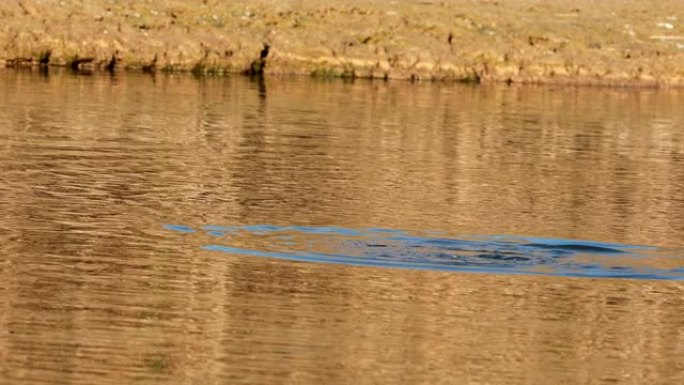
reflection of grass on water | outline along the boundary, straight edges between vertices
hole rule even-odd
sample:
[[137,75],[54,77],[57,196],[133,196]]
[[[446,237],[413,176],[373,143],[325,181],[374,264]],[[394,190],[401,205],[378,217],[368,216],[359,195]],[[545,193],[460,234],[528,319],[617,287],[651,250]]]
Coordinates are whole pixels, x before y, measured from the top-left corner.
[[138,318],[144,320],[148,321],[153,320],[158,320],[162,319],[162,315],[160,312],[156,311],[152,311],[144,310],[145,311],[141,311],[138,315]]
[[170,358],[163,355],[159,353],[153,353],[149,354],[143,358],[143,362],[144,366],[152,372],[157,374],[170,373],[171,365]]

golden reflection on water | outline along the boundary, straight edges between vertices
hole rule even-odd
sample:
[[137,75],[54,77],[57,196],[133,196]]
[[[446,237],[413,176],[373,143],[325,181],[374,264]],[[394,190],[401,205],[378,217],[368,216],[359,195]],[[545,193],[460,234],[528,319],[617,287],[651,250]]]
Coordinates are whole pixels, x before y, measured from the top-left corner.
[[266,79],[264,83],[240,78],[199,80],[186,77],[114,77],[39,76],[18,72],[0,73],[0,280],[0,384],[227,383],[317,384],[321,383],[666,384],[684,383],[684,287],[681,282],[464,274],[297,263],[203,251],[209,235],[169,233],[163,224],[216,225],[271,224],[444,230],[452,233],[530,235],[676,247],[684,247],[684,93],[657,91],[515,87],[467,87],[451,85]]

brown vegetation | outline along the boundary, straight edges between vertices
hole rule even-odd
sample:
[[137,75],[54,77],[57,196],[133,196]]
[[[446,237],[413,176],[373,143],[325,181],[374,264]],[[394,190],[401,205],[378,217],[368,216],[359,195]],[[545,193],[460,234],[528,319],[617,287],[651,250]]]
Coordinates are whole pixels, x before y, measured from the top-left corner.
[[[252,73],[346,77],[452,80],[479,82],[493,81],[615,85],[684,86],[684,3],[677,0],[610,0],[598,2],[588,0],[566,1],[518,0],[506,1],[460,0],[370,3],[356,0],[340,3],[318,0],[264,1],[205,1],[160,0],[144,1],[17,0],[0,3],[0,63],[3,67],[54,65],[93,69],[132,69],[146,71],[192,71],[199,74]],[[267,57],[260,57],[265,43],[271,47]]]

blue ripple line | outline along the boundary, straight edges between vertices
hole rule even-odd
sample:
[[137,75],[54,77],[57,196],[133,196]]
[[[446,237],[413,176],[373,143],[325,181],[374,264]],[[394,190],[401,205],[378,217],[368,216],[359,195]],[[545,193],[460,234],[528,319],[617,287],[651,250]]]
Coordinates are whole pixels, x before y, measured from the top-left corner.
[[290,226],[283,229],[298,231],[303,233],[316,234],[332,234],[348,236],[358,236],[363,234],[357,230],[337,227],[320,227],[298,226]]
[[[605,267],[598,264],[576,264],[566,258],[585,253],[600,255],[619,253],[636,258],[647,257],[642,251],[659,249],[655,247],[577,240],[496,235],[471,237],[467,239],[455,239],[444,237],[443,233],[425,233],[427,237],[411,235],[416,233],[398,230],[375,228],[352,229],[339,227],[285,226],[259,224],[242,226],[226,226],[206,225],[201,228],[206,234],[217,237],[245,232],[260,235],[280,233],[283,240],[294,238],[289,232],[320,235],[324,239],[336,239],[335,234],[344,237],[362,237],[366,240],[348,241],[361,248],[361,255],[330,254],[291,250],[275,251],[260,251],[220,245],[206,245],[203,249],[243,255],[307,262],[331,263],[361,266],[391,267],[424,270],[517,274],[551,275],[560,276],[679,280],[684,280],[684,266],[671,269],[639,268],[628,266]],[[198,231],[188,226],[175,224],[164,224],[163,228],[180,233],[194,233]],[[550,266],[554,271],[534,271],[535,266]],[[298,244],[294,240],[278,243],[282,246],[292,246]]]
[[657,249],[654,247],[637,245],[602,242],[582,240],[548,238],[530,237],[520,237],[518,240],[526,241],[530,243],[551,246],[589,246],[593,247],[611,249],[611,248],[618,249],[652,250]]
[[[476,267],[464,266],[458,269],[451,268],[447,266],[421,263],[385,260],[381,260],[370,258],[357,258],[341,255],[309,253],[301,253],[297,254],[278,252],[272,252],[238,248],[229,246],[217,245],[206,245],[201,248],[210,251],[216,251],[235,254],[303,262],[313,262],[331,264],[339,264],[355,266],[389,267],[418,270],[457,271],[465,271],[486,273],[493,270]],[[535,271],[529,274],[537,274]]]
[[255,233],[266,234],[289,231],[295,231],[300,233],[315,234],[333,234],[347,236],[359,236],[364,234],[360,231],[346,228],[328,226],[328,227],[298,226],[282,226],[263,224],[257,225],[235,226],[228,226],[206,225],[202,227],[203,230],[210,231],[233,232],[240,230]]
[[237,228],[239,229],[252,232],[261,233],[267,233],[283,231],[287,228],[281,226],[267,225],[249,225],[247,226],[242,226]]
[[332,264],[340,264],[356,266],[364,266],[439,271],[451,271],[479,273],[490,273],[559,276],[597,278],[620,278],[666,280],[684,280],[682,276],[671,274],[677,272],[652,269],[644,269],[641,273],[631,269],[603,269],[599,267],[593,267],[584,271],[576,269],[559,267],[555,272],[541,272],[530,270],[513,268],[509,265],[483,267],[479,266],[457,265],[449,265],[410,261],[395,260],[372,257],[359,258],[342,255],[315,253],[293,253],[253,250],[221,245],[206,245],[201,248],[210,251],[216,251],[234,254],[303,262],[312,262]]
[[184,233],[192,233],[196,232],[195,230],[189,227],[181,225],[170,224],[166,224],[162,226],[169,230]]
[[234,232],[239,230],[239,226],[226,226],[210,225],[206,225],[202,227],[203,230],[208,231],[231,232]]

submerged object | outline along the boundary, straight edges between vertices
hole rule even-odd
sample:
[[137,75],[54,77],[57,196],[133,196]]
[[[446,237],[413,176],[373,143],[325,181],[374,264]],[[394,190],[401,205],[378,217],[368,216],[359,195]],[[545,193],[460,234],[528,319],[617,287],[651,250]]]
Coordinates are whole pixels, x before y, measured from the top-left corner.
[[198,246],[205,250],[223,252],[235,255],[272,258],[310,262],[431,270],[489,273],[534,274],[568,276],[684,280],[684,255],[681,251],[644,246],[577,240],[491,235],[453,237],[443,233],[410,231],[386,229],[353,229],[337,227],[314,227],[259,225],[243,226],[204,226],[199,230],[183,225],[165,225],[166,229],[179,233],[189,234],[202,233],[208,237]]

